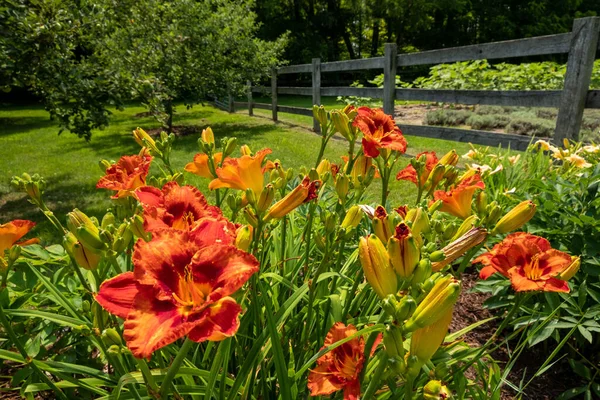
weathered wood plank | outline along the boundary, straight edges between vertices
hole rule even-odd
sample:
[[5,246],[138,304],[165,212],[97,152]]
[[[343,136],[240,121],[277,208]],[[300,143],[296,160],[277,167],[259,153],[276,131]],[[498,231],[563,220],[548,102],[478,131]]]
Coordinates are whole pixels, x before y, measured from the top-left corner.
[[299,107],[287,106],[278,106],[278,111],[282,112],[287,113],[302,115],[308,116],[312,117],[313,115],[312,109]]
[[589,17],[575,20],[573,24],[572,40],[568,58],[564,87],[562,94],[559,111],[557,119],[554,139],[559,143],[565,138],[578,140],[585,105],[589,89],[600,29],[600,17]]
[[321,66],[321,72],[330,72],[353,71],[375,69],[382,69],[384,66],[384,57],[373,57],[375,58],[370,58],[350,60],[332,62],[322,63]]
[[277,101],[278,103],[277,94],[277,71],[274,67],[271,72],[271,88],[272,106],[271,111],[272,109],[272,117],[273,121],[277,121]]
[[266,94],[270,92],[270,87],[262,86],[253,86],[252,88],[252,92],[255,93],[257,93]]
[[[321,105],[321,62],[320,58],[312,58],[312,103],[314,105]],[[313,115],[313,130],[316,132],[320,132],[320,127],[319,123]]]
[[520,91],[469,90],[412,89],[396,89],[396,99],[401,100],[412,101],[416,100],[463,104],[473,104],[509,106],[538,107],[558,107],[560,102],[560,98],[562,91],[558,90]]
[[312,87],[279,87],[278,89],[278,93],[281,94],[301,95],[312,96]]
[[397,62],[398,66],[424,65],[483,59],[495,59],[539,55],[568,53],[571,40],[571,33],[560,34],[521,39],[473,45],[398,55]]
[[384,76],[383,99],[383,108],[385,113],[393,117],[394,113],[395,97],[395,91],[396,87],[395,82],[396,75],[397,47],[396,43],[386,43],[384,49]]
[[426,126],[399,124],[398,125],[404,134],[425,137],[442,139],[461,142],[466,142],[495,147],[500,146],[505,148],[510,147],[511,149],[522,150],[526,149],[532,138],[527,136],[514,135],[475,130],[470,130],[444,127],[432,126]]
[[296,64],[298,65],[285,66],[278,68],[277,71],[278,74],[283,74],[304,73],[311,73],[312,69],[312,64]]
[[344,87],[321,87],[321,96],[350,96],[369,97],[373,98],[382,99],[383,97],[383,88],[366,88]]
[[271,104],[263,103],[254,103],[253,106],[253,108],[260,109],[268,110],[272,110],[272,106]]

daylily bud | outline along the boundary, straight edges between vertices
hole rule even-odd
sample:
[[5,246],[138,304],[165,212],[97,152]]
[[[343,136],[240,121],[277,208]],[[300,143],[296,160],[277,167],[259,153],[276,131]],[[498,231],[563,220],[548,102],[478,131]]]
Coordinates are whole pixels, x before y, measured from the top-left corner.
[[428,190],[430,194],[435,190],[440,181],[443,179],[445,172],[445,166],[441,164],[437,164],[430,174],[426,181],[424,186],[425,190]]
[[137,214],[132,217],[132,218],[130,222],[130,228],[134,235],[138,237],[143,239],[144,241],[148,241],[149,239],[148,234],[145,230],[143,225],[144,221],[142,216],[138,214]]
[[244,216],[247,222],[255,229],[258,225],[258,220],[256,216],[252,210],[248,207],[244,207]]
[[[20,256],[22,247],[18,245],[14,245],[9,249],[8,256],[8,266],[12,266],[14,263],[19,257]],[[0,254],[0,258],[2,258],[4,254]]]
[[430,259],[423,259],[419,261],[417,266],[413,272],[413,276],[411,281],[412,285],[418,284],[424,281],[431,275],[432,269],[432,265]]
[[265,218],[265,221],[275,218],[281,218],[302,204],[312,200],[316,199],[318,195],[317,192],[321,185],[321,180],[311,180],[307,175],[300,184],[284,197],[273,205],[269,210]]
[[234,150],[237,145],[237,140],[234,136],[234,138],[229,138],[226,142],[224,146],[223,153],[223,159],[224,159],[233,153]]
[[71,258],[75,261],[77,265],[87,270],[91,270],[96,269],[100,261],[101,256],[95,253],[83,246],[71,232],[67,232],[63,240],[63,246]]
[[442,382],[438,380],[432,380],[426,384],[423,388],[423,400],[448,400],[452,398],[452,394],[445,385],[442,385]]
[[458,163],[459,157],[456,151],[456,150],[453,149],[447,153],[439,160],[439,164],[444,165],[450,165],[454,166]]
[[241,155],[244,156],[244,155],[251,156],[252,154],[252,152],[249,146],[245,144],[240,147],[240,149]]
[[435,321],[413,332],[411,339],[410,355],[416,357],[417,361],[415,364],[420,367],[431,359],[442,343],[447,333],[452,318],[453,310],[453,304],[443,310]]
[[390,263],[386,250],[382,242],[374,234],[367,237],[361,237],[359,245],[359,257],[365,276],[370,284],[381,299],[385,298],[388,294],[395,294],[397,290],[397,279],[396,274]]
[[113,345],[122,346],[122,341],[121,337],[115,329],[111,328],[106,328],[102,333],[102,337],[101,335],[102,340],[106,346],[111,346]]
[[429,259],[433,262],[437,262],[442,261],[445,257],[443,250],[438,250],[433,252],[429,255]]
[[384,333],[383,338],[386,353],[393,358],[399,358],[403,359],[405,352],[403,344],[402,330],[398,327],[393,325],[389,325]]
[[335,230],[336,224],[336,219],[334,215],[330,212],[329,211],[325,211],[322,215],[322,219],[325,230],[327,234],[331,233]]
[[247,203],[252,205],[255,206],[257,200],[255,192],[251,188],[247,188],[245,192],[245,199]]
[[498,221],[491,233],[494,234],[498,233],[501,234],[510,232],[520,228],[532,218],[536,210],[536,206],[531,200],[526,200],[517,205]]
[[73,211],[67,214],[67,226],[72,233],[76,236],[79,242],[91,250],[101,251],[105,249],[106,245],[100,237],[99,229],[89,217],[78,209],[74,209]]
[[572,261],[570,265],[559,275],[559,279],[567,281],[568,280],[572,278],[578,271],[580,267],[581,262],[579,257],[572,256],[571,259]]
[[337,110],[330,112],[330,116],[336,130],[340,134],[349,141],[353,140],[352,131],[350,127],[350,120],[346,114]]
[[325,251],[326,246],[325,242],[325,238],[323,236],[320,232],[315,232],[314,236],[313,237],[318,249],[322,251]]
[[323,106],[314,105],[313,108],[313,114],[315,118],[319,123],[322,127],[326,127],[328,122],[327,116],[327,112]]
[[115,223],[115,217],[113,213],[109,212],[107,212],[103,217],[102,219],[101,226],[103,229],[107,229],[110,225],[114,225]]
[[152,152],[156,153],[156,155],[160,155],[161,153],[156,144],[153,138],[148,135],[144,130],[139,127],[133,131],[133,135],[136,142],[142,147],[146,147]]
[[475,215],[471,215],[470,217],[466,218],[458,228],[453,236],[451,240],[452,241],[456,240],[467,232],[474,227],[474,225],[478,219],[479,218]]
[[263,190],[260,195],[258,201],[256,205],[257,210],[260,212],[266,211],[272,203],[275,194],[274,187],[269,183]]
[[316,169],[316,170],[320,177],[322,177],[325,173],[330,171],[331,165],[331,164],[328,160],[324,159],[319,163],[319,164]]
[[382,302],[382,306],[389,315],[392,316],[395,321],[403,321],[408,318],[412,315],[416,308],[416,303],[414,299],[409,295],[404,296],[399,302],[395,295],[391,294],[386,297]]
[[395,212],[404,220],[406,216],[408,211],[408,206],[406,205],[402,205],[404,206],[400,206],[394,209]]
[[201,136],[202,141],[203,141],[207,144],[214,147],[215,142],[213,130],[209,127],[208,127],[202,131]]
[[420,251],[410,229],[405,223],[401,223],[396,227],[394,236],[390,237],[387,245],[387,249],[390,260],[397,274],[402,278],[406,280],[411,276],[420,259]]
[[394,223],[392,215],[388,215],[386,209],[381,205],[376,207],[373,218],[372,223],[373,231],[377,236],[383,243],[387,243],[389,239],[394,233]]
[[347,231],[351,230],[355,228],[359,225],[362,218],[363,213],[358,205],[353,205],[347,212],[341,224],[341,228]]
[[338,196],[341,200],[345,200],[349,190],[349,180],[347,176],[342,174],[337,177],[335,185],[335,189]]
[[108,168],[111,167],[112,163],[107,160],[104,159],[99,162],[99,166],[102,172],[105,173]]
[[485,241],[487,237],[487,231],[482,228],[472,228],[472,229],[456,240],[445,246],[442,250],[446,257],[443,261],[436,262],[432,265],[433,271],[440,271],[442,268],[451,263],[466,253],[467,251]]
[[443,202],[442,200],[438,200],[433,202],[428,206],[428,212],[432,214],[438,210],[440,209],[443,204]]
[[314,168],[309,171],[308,176],[310,179],[311,180],[319,180],[320,178],[320,176],[318,172]]
[[236,247],[244,251],[248,251],[249,248],[252,241],[253,232],[253,228],[248,225],[240,227],[237,231],[235,243]]
[[484,191],[480,191],[477,195],[476,197],[475,204],[477,212],[480,215],[484,215],[486,211],[487,205],[487,196],[485,192]]
[[449,275],[448,276],[438,279],[434,287],[420,303],[412,316],[404,326],[405,330],[410,331],[426,327],[437,321],[445,315],[447,311],[452,309],[458,298],[460,291],[460,282]]

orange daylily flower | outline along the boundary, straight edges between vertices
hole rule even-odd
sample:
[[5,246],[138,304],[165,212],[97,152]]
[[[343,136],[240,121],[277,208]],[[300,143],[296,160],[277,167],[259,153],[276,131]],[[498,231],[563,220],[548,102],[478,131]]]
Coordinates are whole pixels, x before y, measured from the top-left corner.
[[440,190],[434,192],[434,199],[432,203],[438,200],[442,200],[442,204],[440,211],[449,213],[462,219],[466,219],[472,214],[471,205],[473,194],[478,189],[484,189],[485,185],[479,174],[474,174],[460,181],[454,188],[447,192]]
[[118,192],[111,198],[116,199],[131,196],[134,190],[145,185],[146,179],[152,158],[145,147],[139,155],[126,156],[122,156],[117,163],[110,166],[106,171],[106,175],[99,180],[96,187],[112,190]]
[[573,259],[568,254],[552,248],[549,242],[541,237],[522,232],[518,232],[507,236],[501,243],[494,246],[492,250],[476,258],[473,263],[482,263],[484,267],[480,273],[480,278],[485,279],[497,272],[509,278],[515,291],[538,291],[569,292],[569,287],[567,281],[559,279],[559,275],[571,265]]
[[359,107],[358,114],[353,121],[353,125],[363,132],[362,146],[364,154],[369,157],[375,157],[379,156],[381,147],[387,149],[406,153],[407,143],[401,131],[396,125],[392,117],[384,113],[382,109],[372,109],[368,107]]
[[229,224],[229,231],[235,233],[235,226],[223,218],[221,210],[217,207],[208,204],[204,196],[197,188],[188,185],[181,186],[175,181],[165,183],[161,191],[156,187],[145,186],[136,190],[135,194],[144,209],[144,229],[150,233],[165,228],[172,228],[182,230],[192,230],[203,218],[224,219],[223,229],[227,229]]
[[264,178],[262,165],[265,157],[272,152],[270,149],[264,149],[257,152],[254,156],[244,155],[239,158],[229,158],[224,161],[222,167],[217,168],[216,172],[218,177],[209,183],[209,189],[228,188],[236,189],[244,191],[250,188],[258,198],[264,187]]
[[95,298],[105,310],[125,320],[123,337],[135,358],[150,358],[153,352],[185,336],[196,342],[219,341],[234,335],[238,331],[241,308],[231,296],[258,270],[258,261],[251,255],[231,245],[217,244],[204,229],[198,228],[190,232],[170,229],[156,231],[150,243],[141,240],[136,243],[133,258],[134,272],[126,272],[104,282]]
[[417,176],[417,172],[414,167],[410,164],[398,173],[396,177],[397,180],[406,180],[412,182],[417,185],[424,186],[431,172],[435,167],[438,163],[438,159],[435,152],[426,152],[428,151],[417,154],[416,159],[419,159],[422,155],[426,155],[426,163],[424,168],[420,176]]
[[[199,176],[211,179],[217,178],[211,171],[208,164],[208,154],[199,153],[194,156],[193,162],[189,163],[184,167],[185,171],[192,173]],[[218,152],[213,155],[213,161],[216,169],[222,160],[222,152]]]
[[25,246],[38,243],[39,239],[35,238],[19,241],[25,235],[36,225],[34,222],[27,220],[14,220],[1,225],[0,226],[0,259],[4,258],[5,251],[10,249],[14,245]]
[[265,221],[275,218],[282,218],[293,210],[301,205],[317,198],[318,194],[317,192],[321,185],[321,180],[316,180],[312,181],[307,175],[298,186],[280,200],[271,206],[265,218]]
[[[358,337],[347,342],[320,357],[317,361],[317,367],[309,372],[308,381],[308,386],[311,396],[327,395],[343,389],[344,391],[344,400],[358,400],[360,396],[360,382],[359,377],[363,367],[364,359],[364,349],[365,345],[363,337]],[[331,345],[352,335],[357,333],[356,328],[352,325],[345,326],[342,322],[336,322],[328,333],[325,340],[323,348]],[[374,344],[371,350],[371,356],[374,352],[381,339],[381,334]]]

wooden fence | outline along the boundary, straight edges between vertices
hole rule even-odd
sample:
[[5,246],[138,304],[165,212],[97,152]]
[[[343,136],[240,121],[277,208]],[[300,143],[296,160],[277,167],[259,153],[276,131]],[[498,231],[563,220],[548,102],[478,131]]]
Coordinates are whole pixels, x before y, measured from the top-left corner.
[[[394,100],[415,100],[476,105],[522,106],[529,107],[554,107],[559,109],[554,138],[558,142],[565,138],[578,140],[584,108],[600,108],[600,90],[589,90],[593,64],[599,43],[600,17],[575,19],[571,32],[553,35],[404,54],[397,54],[396,44],[385,44],[384,57],[322,63],[318,58],[313,59],[311,64],[284,66],[273,71],[271,78],[271,87],[254,87],[248,82],[248,102],[229,102],[226,108],[233,112],[235,106],[248,107],[249,115],[253,115],[253,108],[272,110],[272,119],[277,122],[279,112],[312,116],[312,109],[278,105],[277,94],[286,94],[312,96],[312,104],[321,104],[321,96],[356,96],[382,99],[384,112],[394,115]],[[563,90],[510,90],[440,90],[395,88],[395,78],[398,67],[434,64],[483,59],[499,59],[551,54],[569,54]],[[495,146],[510,147],[514,149],[524,149],[531,139],[527,136],[443,127],[399,124],[403,132],[409,135],[423,136]],[[384,69],[384,88],[321,87],[321,73],[369,70]],[[312,87],[282,87],[277,84],[277,75],[306,73],[312,75]],[[272,97],[271,104],[257,103],[252,100],[252,93],[269,91]],[[314,130],[319,130],[318,123],[314,120]]]

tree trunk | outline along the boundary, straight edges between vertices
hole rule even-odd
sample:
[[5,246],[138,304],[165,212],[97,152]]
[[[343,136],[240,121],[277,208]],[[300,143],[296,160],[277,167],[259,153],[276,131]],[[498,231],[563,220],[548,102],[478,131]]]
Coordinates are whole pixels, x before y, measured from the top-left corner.
[[350,36],[349,32],[345,29],[343,34],[343,38],[347,48],[349,55],[351,59],[355,59],[356,57]]
[[377,55],[379,44],[380,25],[380,21],[379,19],[375,19],[373,27],[372,41],[371,44],[371,57],[375,57]]
[[168,133],[171,134],[173,129],[173,108],[172,101],[170,98],[167,102],[166,106],[166,110],[168,117],[167,121],[167,125]]

